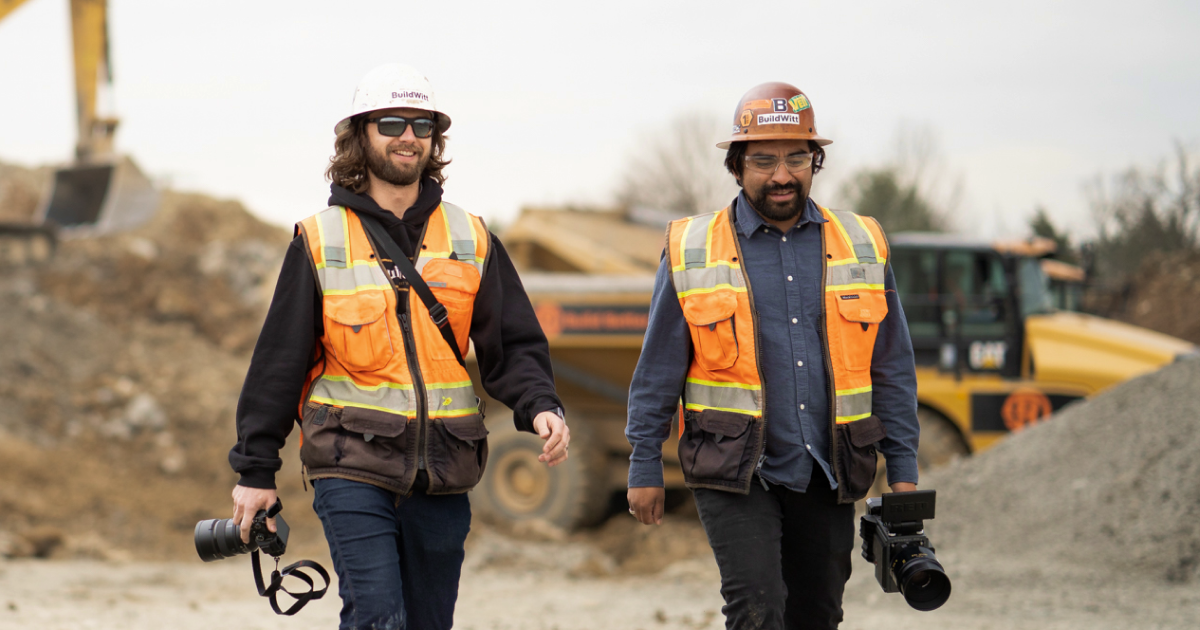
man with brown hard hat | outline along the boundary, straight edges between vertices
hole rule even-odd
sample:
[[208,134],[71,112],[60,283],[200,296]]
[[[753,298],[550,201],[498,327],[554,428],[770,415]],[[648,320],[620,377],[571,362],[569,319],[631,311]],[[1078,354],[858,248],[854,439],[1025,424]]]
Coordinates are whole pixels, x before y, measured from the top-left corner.
[[547,342],[510,259],[481,219],[443,200],[445,133],[452,120],[438,106],[428,79],[408,66],[387,63],[366,74],[355,93],[351,114],[336,124],[335,152],[326,175],[332,180],[329,208],[298,223],[240,398],[237,413],[238,440],[228,458],[241,479],[233,492],[235,517],[245,540],[253,515],[276,502],[275,475],[281,465],[279,453],[298,416],[302,433],[300,455],[329,544],[343,602],[340,628],[451,628],[471,511],[466,492],[480,481],[488,453],[483,411],[463,359],[472,341],[484,390],[513,409],[517,429],[538,433],[546,442],[539,459],[552,467],[566,460],[569,434],[555,389]]
[[748,91],[737,104],[731,138],[716,145],[727,150],[725,165],[743,190],[725,210],[671,222],[658,274],[644,346],[631,386],[627,436],[633,447],[628,485],[630,512],[643,524],[662,523],[664,498],[661,444],[669,435],[673,414],[681,408],[679,460],[720,569],[727,628],[832,629],[842,621],[841,601],[855,544],[854,505],[875,482],[877,446],[886,456],[888,481],[895,492],[916,489],[918,428],[913,350],[888,261],[888,243],[876,220],[820,206],[809,197],[814,175],[822,166],[829,141],[816,133],[812,104],[802,91],[785,83],[765,83]]

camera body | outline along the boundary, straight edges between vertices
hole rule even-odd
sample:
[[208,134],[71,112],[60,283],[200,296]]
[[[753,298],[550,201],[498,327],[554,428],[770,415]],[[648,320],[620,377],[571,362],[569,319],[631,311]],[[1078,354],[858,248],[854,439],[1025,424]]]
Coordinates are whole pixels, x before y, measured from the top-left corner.
[[[282,502],[278,500],[269,510],[259,510],[253,519],[249,534],[250,543],[242,543],[239,524],[232,519],[212,519],[201,521],[197,524],[194,534],[194,540],[197,552],[203,561],[210,562],[260,550],[269,555],[277,558],[285,554],[290,528],[279,513],[282,509]],[[275,518],[276,531],[271,533],[266,522],[268,518]]]
[[951,584],[924,532],[923,521],[935,517],[936,495],[934,489],[910,492],[888,493],[881,497],[867,499],[867,514],[859,521],[863,558],[874,564],[876,579],[885,592],[901,592],[909,605],[916,609],[925,611],[934,610],[946,602],[950,594]]

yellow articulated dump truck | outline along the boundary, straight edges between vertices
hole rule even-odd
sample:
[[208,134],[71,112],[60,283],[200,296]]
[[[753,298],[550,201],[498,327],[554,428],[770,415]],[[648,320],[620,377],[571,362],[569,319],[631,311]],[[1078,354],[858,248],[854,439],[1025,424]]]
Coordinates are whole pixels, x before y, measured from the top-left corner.
[[[918,381],[919,417],[922,427],[918,461],[926,468],[991,446],[1005,436],[1047,419],[1064,405],[1175,361],[1198,356],[1196,345],[1142,328],[1071,311],[1077,301],[1065,297],[1082,283],[1082,270],[1044,257],[1053,252],[1053,242],[1044,239],[996,244],[947,234],[901,233],[890,236],[891,261],[913,341]],[[558,388],[566,404],[574,448],[567,463],[550,471],[536,461],[542,443],[535,436],[516,433],[499,403],[489,403],[491,457],[483,482],[471,495],[476,510],[502,521],[542,518],[567,528],[598,521],[625,487],[630,448],[623,435],[628,391],[646,325],[655,271],[662,251],[667,217],[643,211],[526,210],[501,237],[518,267],[549,341]],[[667,489],[684,488],[674,437],[663,447]]]

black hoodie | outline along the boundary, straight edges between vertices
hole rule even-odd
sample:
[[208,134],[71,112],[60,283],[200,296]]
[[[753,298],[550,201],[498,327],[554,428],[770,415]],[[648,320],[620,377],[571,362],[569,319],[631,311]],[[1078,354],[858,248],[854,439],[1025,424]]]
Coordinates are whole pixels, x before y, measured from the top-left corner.
[[[315,345],[323,334],[321,299],[303,238],[297,234],[287,250],[273,298],[240,395],[236,415],[238,441],[229,453],[230,464],[241,476],[240,485],[258,488],[275,488],[274,478],[282,463],[279,453],[296,422],[304,381],[312,363]],[[516,428],[532,432],[532,420],[538,413],[562,407],[555,390],[548,344],[515,269],[499,240],[491,235],[491,250],[476,298],[470,333],[484,388],[489,395],[513,409]],[[423,179],[417,201],[399,218],[381,207],[371,198],[332,184],[329,205],[342,205],[377,218],[407,256],[413,258],[425,222],[441,201],[442,189],[436,181]]]

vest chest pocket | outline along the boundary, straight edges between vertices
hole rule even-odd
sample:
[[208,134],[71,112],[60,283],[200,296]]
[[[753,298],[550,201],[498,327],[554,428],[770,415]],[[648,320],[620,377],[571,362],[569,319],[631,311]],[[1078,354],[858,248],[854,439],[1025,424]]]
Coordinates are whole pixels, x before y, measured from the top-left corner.
[[837,308],[840,315],[836,331],[830,331],[838,340],[847,369],[852,370],[869,369],[879,326],[888,312],[886,297],[883,290],[870,290],[861,289],[836,292],[833,297],[837,302]]
[[688,321],[697,362],[704,368],[710,370],[728,369],[734,365],[739,355],[736,326],[734,314],[737,308],[737,300],[735,292],[726,290],[688,296],[682,302],[684,317]]
[[382,291],[365,291],[349,295],[326,295],[323,302],[325,333],[331,351],[340,362],[352,371],[373,371],[385,367],[394,355],[391,330],[386,316],[387,302]]

